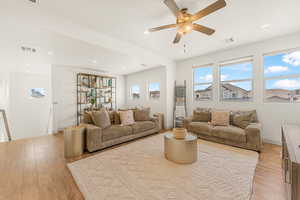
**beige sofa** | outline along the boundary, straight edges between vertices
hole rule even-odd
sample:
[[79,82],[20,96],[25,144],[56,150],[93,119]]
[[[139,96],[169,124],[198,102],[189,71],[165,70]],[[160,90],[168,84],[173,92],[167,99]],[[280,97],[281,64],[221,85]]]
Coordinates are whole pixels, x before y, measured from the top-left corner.
[[[230,126],[213,126],[210,122],[209,115],[211,115],[211,111],[208,109],[205,110],[209,113],[203,113],[207,115],[197,120],[194,116],[190,116],[184,120],[184,126],[188,131],[198,135],[199,138],[219,143],[226,144],[247,149],[256,151],[260,152],[262,148],[261,128],[261,124],[258,122],[257,118],[256,111],[230,111]],[[249,123],[246,127],[242,128],[237,126],[234,122],[235,116],[239,115],[240,116],[244,114],[246,116],[251,115]],[[202,109],[196,109],[194,113],[198,112]]]
[[[86,128],[86,147],[89,152],[93,152],[99,150],[115,145],[132,140],[139,138],[159,132],[159,124],[158,119],[152,118],[148,121],[136,121],[136,123],[132,125],[126,126],[119,124],[121,122],[116,122],[111,119],[112,125],[104,129],[97,126],[88,118],[84,118],[84,122],[83,124]],[[112,117],[112,115],[109,116]]]

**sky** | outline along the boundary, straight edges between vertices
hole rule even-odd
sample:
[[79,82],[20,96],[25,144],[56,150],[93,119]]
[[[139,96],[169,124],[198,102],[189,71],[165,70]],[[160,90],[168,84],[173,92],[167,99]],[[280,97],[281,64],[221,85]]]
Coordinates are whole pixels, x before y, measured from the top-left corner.
[[149,91],[160,91],[160,84],[158,83],[150,83],[149,86]]
[[139,94],[140,92],[140,87],[137,85],[133,85],[131,89],[131,93],[134,94]]
[[[295,52],[284,54],[286,53],[283,53],[271,56],[265,56],[264,59],[264,71],[265,77],[270,78],[277,76],[289,75],[296,74],[300,74],[300,51],[295,51]],[[292,90],[300,88],[300,78],[285,78],[281,79],[275,79],[267,80],[266,83],[266,88],[269,89],[285,89]]]
[[[149,86],[149,91],[160,91],[160,83],[150,83]],[[133,85],[131,88],[131,92],[134,93],[140,93],[140,86],[138,85]]]
[[[296,51],[291,53],[281,53],[276,55],[268,56],[264,56],[264,74],[265,78],[272,78],[285,75],[300,74],[300,51]],[[220,72],[221,80],[224,81],[238,80],[247,79],[251,79],[253,74],[251,61],[244,63],[236,64],[225,66],[220,67]],[[286,78],[266,80],[265,84],[267,89],[287,89],[292,90],[300,88],[300,76],[297,78]],[[212,73],[212,67],[202,67],[194,69],[194,83],[211,83],[213,78]],[[231,83],[248,91],[252,89],[252,85],[250,81],[246,82],[239,82]],[[210,85],[195,86],[195,90],[205,88]]]

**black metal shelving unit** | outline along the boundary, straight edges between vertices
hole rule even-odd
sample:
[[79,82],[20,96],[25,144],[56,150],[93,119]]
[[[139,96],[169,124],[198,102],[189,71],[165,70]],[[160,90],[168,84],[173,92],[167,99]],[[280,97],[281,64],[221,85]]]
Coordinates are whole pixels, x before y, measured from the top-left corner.
[[94,110],[98,110],[102,108],[107,108],[108,110],[112,110],[116,109],[116,78],[114,77],[91,74],[83,73],[78,73],[77,76],[77,124],[81,123],[84,112],[92,111]]

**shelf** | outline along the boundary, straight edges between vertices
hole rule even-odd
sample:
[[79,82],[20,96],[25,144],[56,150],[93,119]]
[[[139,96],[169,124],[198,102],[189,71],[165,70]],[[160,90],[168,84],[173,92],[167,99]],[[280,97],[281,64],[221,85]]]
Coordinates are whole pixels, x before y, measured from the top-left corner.
[[[91,99],[95,99],[97,107],[105,107],[109,109],[115,109],[117,104],[116,103],[116,89],[117,91],[116,84],[116,78],[112,77],[97,75],[93,74],[79,73],[77,75],[77,102],[77,117],[80,119],[77,121],[78,125],[81,121],[82,113],[91,106],[91,102],[90,104]],[[111,100],[112,101],[107,101],[107,100]]]

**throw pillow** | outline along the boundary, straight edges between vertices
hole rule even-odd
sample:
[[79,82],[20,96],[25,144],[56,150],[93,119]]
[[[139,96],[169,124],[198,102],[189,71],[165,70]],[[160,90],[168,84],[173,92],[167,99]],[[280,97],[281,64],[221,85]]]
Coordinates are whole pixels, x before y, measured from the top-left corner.
[[114,124],[115,122],[115,118],[114,120],[115,116],[115,111],[108,111],[111,124]]
[[134,117],[135,121],[149,121],[151,120],[150,113],[150,108],[144,108],[142,109],[138,109],[134,111]]
[[249,125],[251,124],[253,116],[252,117],[252,113],[242,113],[240,114],[236,114],[233,118],[233,125],[241,128],[244,129]]
[[207,122],[211,121],[211,110],[206,108],[197,108],[197,109],[193,111],[193,116],[192,121],[197,122],[197,121],[200,122]]
[[250,118],[251,123],[255,123],[258,122],[256,110],[244,111],[238,110],[240,111],[231,111],[230,118],[230,124],[234,125],[234,122],[233,121],[235,116],[238,115],[250,115],[251,117],[250,116],[251,120]]
[[114,124],[118,125],[121,124],[120,113],[116,111],[114,114]]
[[92,114],[92,119],[95,125],[104,129],[110,126],[111,124],[111,123],[108,111],[106,109],[102,109],[99,111],[93,111]]
[[122,126],[123,125],[131,125],[135,123],[134,119],[134,115],[132,110],[127,110],[129,111],[120,111],[120,117]]
[[94,124],[92,119],[91,112],[84,112],[83,117],[83,123],[90,124]]
[[229,119],[230,115],[229,111],[212,111],[212,119],[211,124],[214,126],[228,126],[229,124]]

